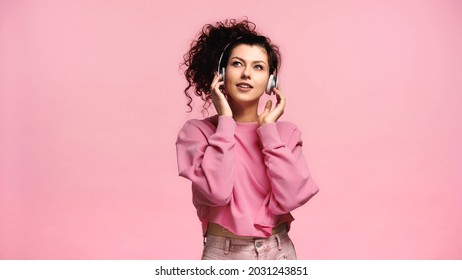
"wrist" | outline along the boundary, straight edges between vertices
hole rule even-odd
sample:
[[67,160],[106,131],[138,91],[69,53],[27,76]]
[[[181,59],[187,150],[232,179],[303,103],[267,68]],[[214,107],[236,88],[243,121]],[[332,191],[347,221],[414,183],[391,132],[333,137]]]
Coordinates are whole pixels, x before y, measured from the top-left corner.
[[222,112],[217,115],[222,116],[233,117],[232,113],[226,112]]
[[261,121],[260,124],[260,126],[266,125],[267,124],[274,123],[274,121]]

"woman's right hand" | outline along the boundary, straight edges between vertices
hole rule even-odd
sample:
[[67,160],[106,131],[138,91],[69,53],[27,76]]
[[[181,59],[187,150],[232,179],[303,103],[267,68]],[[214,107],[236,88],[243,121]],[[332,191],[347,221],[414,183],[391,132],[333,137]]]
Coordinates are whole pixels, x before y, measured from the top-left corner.
[[218,115],[222,115],[232,117],[233,115],[232,111],[226,98],[224,94],[221,90],[222,89],[219,88],[224,86],[224,82],[221,74],[215,73],[214,79],[213,80],[211,84],[210,93],[211,93],[212,101],[215,107],[218,114]]

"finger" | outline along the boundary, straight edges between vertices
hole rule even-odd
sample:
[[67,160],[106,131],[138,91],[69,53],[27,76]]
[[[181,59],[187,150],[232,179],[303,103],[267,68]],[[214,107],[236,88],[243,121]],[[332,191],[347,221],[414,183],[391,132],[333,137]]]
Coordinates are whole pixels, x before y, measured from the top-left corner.
[[217,83],[216,86],[216,93],[219,94],[225,95],[224,90],[224,83],[225,82],[221,81]]
[[279,105],[281,103],[285,104],[286,103],[286,99],[287,99],[283,93],[279,88],[277,91],[275,91],[277,101],[277,105]]
[[285,97],[284,93],[283,92],[280,88],[274,88],[274,91],[277,97],[278,96]]
[[216,73],[218,72],[214,72],[214,76],[212,81],[211,84],[211,88],[214,88],[216,84],[222,80],[221,77],[223,75]]
[[223,81],[216,81],[213,85],[212,83],[211,89],[212,93],[219,94],[219,93],[223,94],[222,90],[219,88],[221,87],[225,84],[224,83]]
[[269,113],[272,107],[272,100],[268,100],[265,105],[265,107],[263,113]]
[[286,105],[286,99],[282,98],[279,98],[279,99],[275,107],[275,109],[283,111]]
[[218,87],[222,85],[224,85],[224,81],[222,80],[219,80],[215,81],[214,87]]
[[279,82],[276,87],[273,88],[273,92],[276,96],[278,91],[279,91],[280,93],[281,89]]
[[286,105],[286,101],[285,97],[280,94],[278,94],[277,97],[277,103],[273,111],[274,112],[280,116],[281,115],[285,112],[284,111]]

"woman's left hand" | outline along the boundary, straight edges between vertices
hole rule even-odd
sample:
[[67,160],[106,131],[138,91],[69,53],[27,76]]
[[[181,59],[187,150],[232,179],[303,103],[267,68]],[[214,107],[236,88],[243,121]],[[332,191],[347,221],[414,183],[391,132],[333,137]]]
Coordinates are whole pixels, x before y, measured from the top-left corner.
[[279,88],[274,88],[273,90],[276,96],[276,100],[277,100],[275,108],[271,111],[272,105],[272,100],[269,100],[266,102],[264,111],[260,114],[258,118],[260,126],[261,126],[268,123],[274,123],[283,115],[286,104],[286,98],[282,92]]

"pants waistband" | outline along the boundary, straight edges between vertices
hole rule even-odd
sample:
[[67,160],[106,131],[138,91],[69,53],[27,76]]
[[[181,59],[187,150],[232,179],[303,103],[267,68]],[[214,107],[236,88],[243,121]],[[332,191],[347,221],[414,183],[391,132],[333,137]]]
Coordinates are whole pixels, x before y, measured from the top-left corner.
[[250,239],[234,238],[222,236],[218,236],[208,233],[204,239],[204,245],[211,246],[216,248],[223,249],[226,255],[229,251],[241,250],[242,251],[259,251],[264,248],[276,248],[276,247],[280,250],[282,247],[282,243],[286,241],[289,238],[286,229],[283,229],[282,231],[271,236],[267,238],[256,238]]

